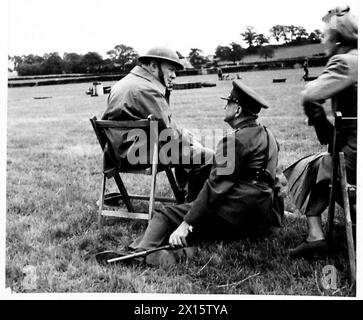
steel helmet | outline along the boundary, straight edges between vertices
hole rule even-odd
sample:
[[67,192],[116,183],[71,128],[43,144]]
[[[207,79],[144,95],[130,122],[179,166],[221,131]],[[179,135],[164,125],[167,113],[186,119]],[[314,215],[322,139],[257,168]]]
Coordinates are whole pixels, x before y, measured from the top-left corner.
[[162,60],[170,63],[175,66],[177,70],[181,70],[184,68],[180,61],[176,52],[166,47],[154,47],[149,50],[143,55],[139,56],[138,60],[142,63],[146,62],[146,61],[151,59]]

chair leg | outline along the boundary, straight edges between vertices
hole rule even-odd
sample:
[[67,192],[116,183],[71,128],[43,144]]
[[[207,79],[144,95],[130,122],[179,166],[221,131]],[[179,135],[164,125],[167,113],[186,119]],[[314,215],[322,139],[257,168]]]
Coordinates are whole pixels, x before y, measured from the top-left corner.
[[352,224],[355,225],[356,223],[356,190],[350,187],[348,187],[348,193],[349,203],[351,210],[351,214]]
[[119,174],[115,174],[114,178],[117,185],[124,201],[129,212],[135,212],[135,210],[131,202],[130,198]]
[[156,187],[157,167],[158,148],[154,147],[152,166],[151,189],[150,187],[149,209],[148,216],[149,214],[149,221],[151,220],[154,208],[155,202]]
[[103,175],[102,185],[101,188],[101,192],[99,202],[98,219],[98,224],[101,225],[102,225],[103,221],[103,217],[102,214],[104,201],[105,195],[106,177],[107,176]]
[[338,167],[337,166],[337,162],[333,160],[333,172],[331,182],[330,194],[329,199],[328,215],[327,228],[327,240],[329,249],[333,248],[332,247],[333,241],[333,228],[334,224],[335,206],[336,186],[336,181]]
[[167,168],[165,171],[170,184],[175,197],[178,204],[184,203],[185,201],[185,197],[184,195],[179,188],[176,182],[175,176],[170,168]]
[[340,152],[339,155],[340,170],[341,184],[342,195],[343,201],[343,205],[345,216],[345,221],[346,233],[348,249],[349,260],[351,280],[351,284],[355,284],[356,278],[356,272],[354,243],[352,228],[352,224],[350,207],[348,193],[348,188],[346,174],[345,164],[344,153]]

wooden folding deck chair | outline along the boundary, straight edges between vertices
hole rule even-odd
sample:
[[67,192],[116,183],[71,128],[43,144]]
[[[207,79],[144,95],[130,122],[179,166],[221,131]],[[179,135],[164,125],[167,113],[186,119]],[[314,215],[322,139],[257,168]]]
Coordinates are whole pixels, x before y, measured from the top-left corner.
[[348,252],[351,283],[355,285],[356,277],[356,262],[353,232],[352,215],[356,216],[356,187],[347,183],[346,171],[344,153],[338,151],[337,140],[338,142],[342,124],[357,124],[357,117],[342,117],[341,112],[335,112],[335,121],[332,154],[332,170],[330,195],[328,211],[327,238],[329,248],[332,248],[333,240],[333,232],[335,209],[335,204],[339,190],[341,193],[342,206],[344,211],[344,218],[346,233]]
[[[184,193],[178,188],[174,174],[171,166],[158,164],[158,158],[160,150],[158,139],[158,127],[150,125],[153,119],[151,114],[148,119],[132,121],[121,121],[99,120],[95,117],[91,118],[90,120],[103,152],[104,157],[104,161],[107,156],[109,161],[113,158],[112,164],[115,169],[107,171],[103,170],[103,176],[99,204],[99,221],[102,222],[102,217],[107,216],[125,218],[151,220],[155,202],[154,201],[184,203]],[[139,167],[137,165],[133,166],[129,164],[124,165],[110,155],[115,154],[116,150],[113,150],[113,146],[107,135],[107,130],[114,130],[129,131],[133,129],[140,129],[144,131],[148,138],[148,146],[150,146],[152,161],[145,166]],[[151,175],[150,195],[141,195],[129,194],[123,181],[121,175],[125,173],[132,174],[142,174]],[[160,197],[156,197],[156,180],[158,172],[165,172],[174,194],[175,198]],[[149,200],[148,212],[136,212],[132,203],[131,199]],[[113,178],[117,186],[120,193],[105,194],[106,190],[106,183],[108,178]],[[117,203],[121,200],[126,206],[127,210],[119,208],[116,210],[112,210],[105,208],[105,199],[108,203],[112,200]]]

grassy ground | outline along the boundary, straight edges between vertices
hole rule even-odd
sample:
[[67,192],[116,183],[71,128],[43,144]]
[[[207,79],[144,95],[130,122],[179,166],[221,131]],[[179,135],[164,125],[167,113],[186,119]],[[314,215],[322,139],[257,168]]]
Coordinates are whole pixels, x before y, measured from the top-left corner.
[[[168,269],[147,267],[142,265],[118,265],[103,267],[96,263],[94,256],[97,251],[122,248],[144,230],[145,222],[108,219],[102,228],[98,227],[96,201],[99,197],[102,165],[101,151],[88,119],[94,115],[100,117],[106,105],[107,96],[91,97],[85,94],[90,84],[71,84],[55,86],[12,88],[8,91],[7,172],[6,257],[6,286],[17,292],[98,292],[212,294],[318,295],[351,296],[355,294],[348,281],[347,257],[343,254],[337,255],[333,261],[292,261],[287,258],[287,250],[301,241],[305,231],[305,219],[297,214],[287,216],[285,227],[279,235],[256,242],[247,241],[203,243],[196,249],[198,253],[192,261]],[[284,168],[305,154],[321,150],[312,129],[306,125],[300,102],[300,92],[304,86],[301,69],[278,71],[261,71],[241,74],[244,82],[253,87],[271,103],[271,108],[262,112],[260,122],[270,127],[281,144],[280,169]],[[229,93],[232,81],[218,82],[216,75],[179,78],[177,82],[196,81],[212,81],[217,83],[217,87],[174,91],[172,97],[174,115],[180,125],[198,134],[203,130],[227,128],[222,120],[224,102],[218,98]],[[337,288],[325,290],[321,284],[323,266],[333,264],[338,270]],[[129,189],[139,192],[148,190],[143,176],[125,178]],[[160,180],[159,193],[171,195],[164,176]],[[288,82],[272,84],[272,78],[286,77]],[[294,207],[286,197],[286,209],[294,212]],[[321,69],[312,69],[312,74],[317,74]],[[139,207],[145,208],[146,204],[139,203]]]

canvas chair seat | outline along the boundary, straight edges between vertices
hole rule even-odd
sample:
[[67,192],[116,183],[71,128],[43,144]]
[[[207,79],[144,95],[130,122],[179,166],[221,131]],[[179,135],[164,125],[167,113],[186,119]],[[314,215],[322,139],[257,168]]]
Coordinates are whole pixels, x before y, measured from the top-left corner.
[[340,140],[341,129],[351,125],[356,127],[357,121],[357,117],[343,117],[341,112],[335,112],[335,120],[333,141],[332,150],[332,166],[331,185],[328,212],[327,237],[329,248],[331,248],[333,243],[333,233],[335,210],[335,203],[339,201],[340,202],[344,212],[344,219],[349,259],[349,264],[351,283],[355,285],[356,279],[356,267],[355,240],[353,234],[353,226],[352,217],[355,221],[356,213],[356,185],[348,184],[347,177],[344,152],[339,152],[339,149],[337,145]]
[[[161,126],[155,125],[155,120],[150,115],[148,119],[129,121],[121,121],[99,120],[95,117],[91,118],[90,120],[103,152],[103,174],[100,198],[98,202],[99,210],[99,220],[102,221],[102,217],[107,216],[125,218],[151,220],[155,202],[154,201],[184,203],[184,192],[178,188],[174,174],[172,170],[173,166],[160,163],[159,156],[163,156],[159,145],[158,136],[158,131]],[[129,194],[123,180],[124,174],[141,174],[151,176],[150,187],[150,195],[143,194],[139,195],[133,194]],[[157,174],[164,171],[174,194],[174,198],[166,197],[156,197],[156,190]],[[138,163],[134,164],[128,161],[131,148],[135,147],[137,143],[139,147],[145,144],[146,148],[142,164]],[[133,199],[149,201],[149,205],[148,212],[136,212],[132,201]],[[113,177],[119,192],[106,194],[106,182]],[[118,207],[125,203],[127,210],[110,208],[106,207]]]

